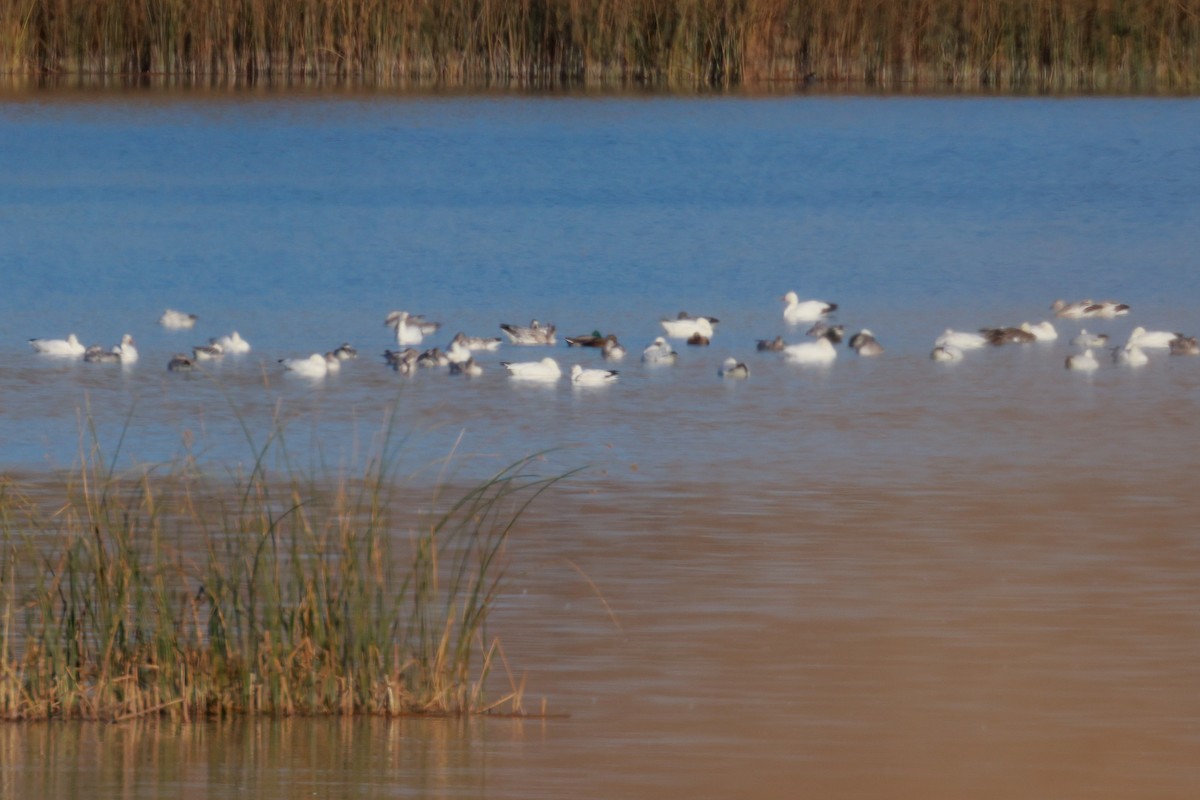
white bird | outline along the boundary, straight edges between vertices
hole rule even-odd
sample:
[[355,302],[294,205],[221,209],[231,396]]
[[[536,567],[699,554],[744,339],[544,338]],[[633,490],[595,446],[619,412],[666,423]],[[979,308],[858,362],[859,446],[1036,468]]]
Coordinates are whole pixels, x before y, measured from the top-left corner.
[[668,338],[683,339],[690,339],[697,336],[710,340],[714,333],[714,324],[720,321],[714,318],[702,316],[698,317],[690,317],[682,311],[676,319],[661,319],[661,324]]
[[210,344],[216,345],[222,348],[224,352],[232,354],[242,354],[250,352],[251,348],[250,344],[240,336],[236,329],[229,334],[210,339]]
[[1170,348],[1173,341],[1182,336],[1178,333],[1166,331],[1147,331],[1144,327],[1138,326],[1130,334],[1128,342],[1135,343],[1142,348]]
[[1148,363],[1149,359],[1145,352],[1136,344],[1131,342],[1123,346],[1113,349],[1113,358],[1116,363],[1135,367],[1144,365]]
[[1043,342],[1053,341],[1057,339],[1058,335],[1057,331],[1049,320],[1036,324],[1025,322],[1021,324],[1020,329],[1035,336],[1038,341]]
[[783,351],[785,358],[794,363],[803,364],[830,364],[837,358],[837,351],[832,342],[827,338],[821,337],[812,342],[805,342],[787,346]]
[[119,355],[122,364],[131,364],[136,362],[140,357],[133,338],[131,334],[125,333],[122,337],[120,344],[112,349]]
[[1099,348],[1107,345],[1109,338],[1107,334],[1094,334],[1090,333],[1085,329],[1081,329],[1080,333],[1071,340],[1071,345],[1082,348]]
[[614,370],[594,369],[586,369],[578,364],[574,364],[571,370],[571,379],[573,384],[590,386],[608,384],[616,381],[618,377],[618,372]]
[[744,362],[738,362],[733,356],[725,359],[721,367],[718,371],[719,376],[726,379],[742,379],[749,377],[749,368]]
[[646,363],[653,364],[672,364],[676,362],[678,356],[677,352],[673,350],[664,337],[655,337],[654,341],[643,350],[642,360]]
[[952,344],[936,345],[931,352],[931,359],[935,361],[944,362],[956,362],[962,360],[964,354],[962,349]]
[[279,363],[287,370],[297,375],[308,377],[323,377],[329,373],[331,361],[336,363],[337,359],[330,354],[314,353],[306,358],[290,358],[280,359]]
[[355,359],[358,357],[357,349],[348,343],[344,343],[333,351],[334,356],[340,361]]
[[434,332],[438,323],[426,323],[419,317],[411,315],[406,311],[391,311],[385,319],[384,326],[393,328],[396,332],[396,343],[401,346],[406,346],[420,344],[428,329],[432,324]]
[[957,331],[947,328],[944,333],[935,340],[935,346],[953,345],[961,350],[978,349],[988,345],[988,339],[980,333]]
[[1057,317],[1069,319],[1078,319],[1086,317],[1090,315],[1088,310],[1095,305],[1090,299],[1069,303],[1063,300],[1059,299],[1052,304],[1051,309]]
[[65,357],[79,357],[85,354],[86,348],[78,339],[74,333],[69,333],[66,339],[30,339],[29,343],[35,352],[45,355]]
[[462,340],[461,333],[450,342],[445,351],[445,353],[450,365],[460,364],[464,363],[472,358],[472,351]]
[[1099,365],[1097,360],[1090,349],[1085,349],[1083,353],[1068,356],[1064,364],[1068,370],[1085,371],[1092,371],[1098,368]]
[[881,355],[885,350],[869,329],[864,329],[853,335],[849,341],[849,346],[856,351],[859,356],[874,356]]
[[610,360],[614,361],[623,359],[626,354],[626,348],[618,342],[617,337],[613,334],[609,334],[601,346],[602,355],[605,360]]
[[193,327],[198,319],[197,315],[168,308],[160,317],[158,321],[160,325],[168,329],[189,329]]
[[1088,310],[1088,316],[1103,318],[1113,318],[1117,316],[1123,316],[1128,314],[1130,309],[1130,305],[1109,300],[1096,302],[1090,306]]
[[783,315],[786,322],[790,324],[795,324],[805,322],[815,322],[837,309],[837,304],[829,303],[824,301],[812,299],[801,301],[795,291],[789,291],[782,298],[785,304]]
[[531,362],[500,362],[508,370],[512,378],[516,379],[536,381],[557,381],[561,375],[561,370],[557,362],[553,358],[547,357],[539,361]]
[[533,318],[528,326],[519,326],[501,322],[500,328],[510,339],[513,344],[522,345],[553,345],[556,341],[556,328],[553,324],[545,325]]

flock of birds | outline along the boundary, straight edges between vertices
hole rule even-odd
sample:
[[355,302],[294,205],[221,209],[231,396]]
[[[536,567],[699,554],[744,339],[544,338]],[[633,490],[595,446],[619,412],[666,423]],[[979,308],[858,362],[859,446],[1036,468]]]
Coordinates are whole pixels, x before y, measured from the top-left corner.
[[[427,338],[440,330],[441,324],[404,311],[392,311],[383,324],[393,330],[397,349],[386,349],[383,354],[386,363],[399,373],[410,374],[426,367],[447,367],[452,374],[479,375],[483,370],[473,353],[500,349],[502,338],[471,337],[460,331],[445,348],[418,349]],[[839,306],[818,299],[801,299],[794,291],[783,295],[783,319],[788,325],[811,324],[805,341],[789,344],[781,337],[757,340],[758,351],[780,352],[786,361],[799,364],[831,364],[838,356],[836,345],[845,340],[845,327],[828,321]],[[1124,344],[1110,345],[1108,336],[1081,331],[1071,342],[1079,350],[1066,358],[1066,369],[1085,371],[1098,369],[1100,362],[1093,351],[1107,348],[1114,363],[1136,366],[1149,362],[1145,350],[1164,349],[1175,355],[1200,355],[1198,338],[1168,331],[1148,331],[1139,325]],[[1052,341],[1059,335],[1051,321],[988,329],[971,332],[948,329],[936,339],[931,355],[934,361],[962,361],[966,352],[990,346]],[[706,316],[691,316],[682,312],[676,318],[660,320],[664,333],[643,349],[640,360],[649,365],[670,365],[679,357],[667,339],[683,340],[689,345],[708,346],[720,320]],[[73,332],[64,339],[30,339],[35,353],[62,358],[81,358],[84,362],[133,364],[139,357],[132,335],[126,333],[119,344],[107,349],[100,345],[85,347]],[[201,362],[249,352],[250,344],[234,331],[172,357],[166,368],[174,373],[192,370]],[[333,350],[304,357],[278,359],[283,370],[318,379],[338,370],[342,361],[358,357],[356,349],[347,343]],[[1075,320],[1116,318],[1130,313],[1127,303],[1085,300],[1071,303],[1058,300],[1050,307],[1056,317]],[[556,382],[564,373],[556,358],[546,357],[539,360],[499,362],[514,380]],[[554,346],[557,342],[555,326],[534,320],[527,326],[503,324],[499,327],[513,346]],[[568,347],[598,348],[606,362],[620,362],[628,353],[615,334],[596,332],[565,338]],[[574,363],[568,374],[573,384],[602,385],[618,380],[618,370],[590,368]],[[880,356],[885,350],[870,330],[864,328],[848,338],[847,345],[861,357]],[[178,330],[194,328],[198,316],[168,308],[157,321],[166,329]],[[717,370],[721,379],[749,378],[748,364],[728,357]]]

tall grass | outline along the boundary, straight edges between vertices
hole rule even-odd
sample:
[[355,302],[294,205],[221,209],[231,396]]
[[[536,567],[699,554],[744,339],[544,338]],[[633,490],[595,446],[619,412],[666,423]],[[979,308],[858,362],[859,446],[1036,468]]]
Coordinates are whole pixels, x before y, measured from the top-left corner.
[[278,430],[258,452],[247,474],[212,477],[187,460],[166,469],[119,471],[95,449],[63,480],[56,503],[47,503],[45,489],[0,483],[0,717],[7,719],[71,718],[121,720],[155,713],[185,719],[243,714],[417,714],[523,713],[521,686],[508,675],[499,641],[487,636],[487,618],[503,574],[503,554],[507,535],[530,502],[558,479],[532,475],[532,456],[446,498],[435,489],[423,495],[391,475],[396,456],[385,445],[356,478],[313,479],[287,467],[279,476],[266,468],[268,449],[283,447]]
[[384,83],[429,82],[464,85],[508,84],[533,85],[640,83],[688,88],[818,80],[856,84],[1061,89],[1194,89],[1200,85],[1200,0],[519,0],[34,0],[10,0],[0,5],[0,69],[28,73],[161,74],[189,80],[251,81],[263,78],[352,78]]

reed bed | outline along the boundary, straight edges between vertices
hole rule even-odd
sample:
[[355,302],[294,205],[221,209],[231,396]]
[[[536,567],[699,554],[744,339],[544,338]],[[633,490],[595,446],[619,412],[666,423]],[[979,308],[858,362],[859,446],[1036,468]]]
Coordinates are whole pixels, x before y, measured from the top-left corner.
[[268,451],[282,440],[274,433],[246,475],[209,476],[192,461],[158,468],[118,471],[95,450],[61,481],[52,504],[41,489],[0,481],[0,718],[125,720],[152,714],[187,720],[245,714],[294,715],[523,714],[521,686],[508,671],[499,641],[487,636],[487,619],[502,578],[505,541],[528,504],[558,479],[532,475],[532,456],[460,492],[418,491],[392,476],[394,457],[381,453],[354,479],[313,480],[292,469],[267,470]]
[[161,75],[192,81],[353,79],[382,84],[503,85],[536,86],[639,84],[676,88],[731,87],[776,82],[1052,90],[1191,90],[1200,85],[1200,0],[519,0],[12,0],[0,5],[0,69],[15,73]]

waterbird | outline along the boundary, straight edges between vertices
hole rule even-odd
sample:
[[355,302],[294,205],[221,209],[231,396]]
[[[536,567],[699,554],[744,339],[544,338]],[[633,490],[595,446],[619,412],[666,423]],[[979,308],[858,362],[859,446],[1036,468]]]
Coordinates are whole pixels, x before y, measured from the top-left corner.
[[1090,333],[1085,329],[1081,329],[1079,334],[1074,337],[1071,341],[1071,345],[1082,348],[1100,348],[1107,345],[1109,338],[1107,334],[1096,334]]
[[757,340],[757,350],[761,352],[778,352],[782,351],[786,348],[787,344],[782,336],[776,336],[773,340],[765,339],[761,339]]
[[476,376],[481,375],[483,371],[482,366],[478,364],[472,356],[462,362],[452,362],[449,367],[450,374],[460,374],[470,376]]
[[176,354],[170,360],[167,366],[167,370],[173,372],[179,372],[190,371],[195,368],[195,362],[190,358],[184,354]]
[[1057,340],[1058,336],[1057,331],[1048,319],[1040,323],[1032,324],[1028,322],[1024,322],[1020,325],[1020,329],[1034,335],[1037,341],[1046,342]]
[[845,330],[845,326],[840,324],[830,325],[824,321],[819,321],[806,331],[806,335],[814,337],[819,337],[823,336],[835,344],[839,344],[843,341]]
[[1145,352],[1137,344],[1130,342],[1121,347],[1114,348],[1112,352],[1114,362],[1134,367],[1141,366],[1148,363],[1149,359]]
[[789,291],[781,298],[785,304],[783,315],[786,322],[790,324],[795,324],[803,322],[815,322],[838,309],[837,304],[815,299],[801,300],[795,291]]
[[528,326],[521,326],[504,323],[500,323],[500,328],[509,338],[513,344],[522,345],[553,345],[556,341],[556,327],[552,324],[544,324],[533,318]]
[[210,344],[218,346],[226,353],[233,354],[242,354],[250,352],[252,346],[235,330],[228,334],[210,339]]
[[601,347],[607,337],[598,330],[595,330],[591,333],[568,337],[564,337],[568,346],[577,347]]
[[330,354],[314,353],[305,358],[286,358],[278,360],[284,369],[294,374],[306,377],[324,377],[330,370],[330,362],[337,363],[337,359]]
[[1083,371],[1092,371],[1098,368],[1099,364],[1089,347],[1081,353],[1071,355],[1066,358],[1065,365],[1068,370]]
[[678,357],[677,352],[672,349],[664,337],[659,336],[654,339],[654,341],[643,350],[642,358],[643,362],[650,364],[671,364],[675,363]]
[[199,361],[215,360],[224,357],[224,350],[219,344],[210,344],[208,345],[198,345],[193,347],[193,356],[194,360]]
[[1140,347],[1153,349],[1160,348],[1167,349],[1175,339],[1182,338],[1182,334],[1166,331],[1147,331],[1143,326],[1138,326],[1131,331],[1128,342],[1135,343]]
[[668,338],[679,339],[689,339],[697,334],[709,340],[714,335],[715,325],[720,321],[716,318],[705,316],[692,317],[682,310],[676,318],[659,320]]
[[79,357],[85,354],[86,348],[78,339],[75,333],[69,333],[66,339],[51,339],[39,338],[29,339],[29,343],[35,352],[44,355],[64,357]]
[[626,354],[626,348],[618,342],[617,337],[613,334],[609,334],[601,347],[602,351],[602,355],[605,360],[622,360]]
[[443,367],[448,366],[451,362],[451,358],[436,346],[423,352],[417,357],[416,364],[420,367]]
[[1189,337],[1181,335],[1172,341],[1170,345],[1170,355],[1200,355],[1200,342],[1195,336]]
[[549,356],[538,361],[528,362],[500,362],[508,371],[513,379],[537,381],[556,381],[561,375],[561,369],[556,361]]
[[591,369],[585,368],[578,364],[573,364],[571,371],[571,379],[573,384],[580,385],[601,385],[611,383],[616,381],[618,377],[618,372],[614,370],[596,369]]
[[708,346],[711,342],[710,337],[704,335],[698,332],[694,333],[687,339],[686,344],[690,346]]
[[981,348],[988,344],[987,338],[983,334],[952,330],[948,328],[935,341],[935,346],[951,345],[962,350],[975,349]]
[[399,352],[390,350],[384,350],[384,356],[386,363],[396,371],[402,374],[412,374],[415,370],[417,360],[421,353],[414,348],[409,347],[404,350]]
[[980,332],[993,346],[1000,346],[1006,344],[1027,344],[1037,341],[1037,337],[1033,333],[1017,327],[980,328]]
[[168,329],[189,329],[193,327],[198,319],[196,314],[188,313],[168,308],[163,312],[158,321],[159,324]]
[[344,343],[332,351],[334,356],[340,361],[356,359],[358,355],[357,349],[348,343]]
[[502,343],[502,339],[498,337],[471,337],[460,331],[455,336],[451,344],[457,343],[471,351],[485,350],[490,351],[499,349]]
[[855,350],[858,355],[867,357],[881,355],[885,350],[870,330],[865,328],[852,336],[849,341],[850,348]]
[[727,357],[718,371],[718,375],[725,379],[743,379],[749,377],[749,368],[745,363],[737,361],[734,357]]
[[952,344],[942,344],[935,346],[931,352],[931,359],[940,362],[956,362],[962,360],[964,353],[962,349]]
[[789,345],[783,351],[785,358],[790,362],[800,364],[830,364],[837,358],[837,351],[832,341],[825,337],[819,337],[815,341]]
[[440,327],[440,323],[427,322],[420,315],[413,315],[406,311],[394,310],[385,317],[384,326],[393,328],[396,333],[396,344],[403,346],[421,344],[424,335],[433,333]]
[[133,336],[128,333],[124,333],[119,344],[112,349],[118,354],[122,364],[131,364],[136,362],[139,357],[139,353],[136,347]]
[[121,363],[121,357],[116,348],[105,351],[101,345],[93,345],[86,349],[82,360],[87,363]]

